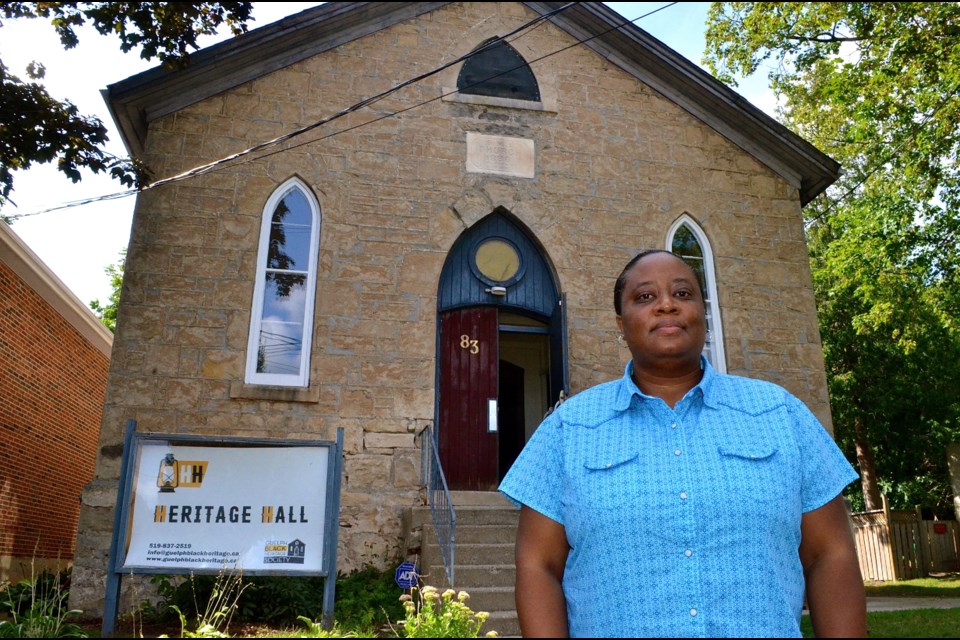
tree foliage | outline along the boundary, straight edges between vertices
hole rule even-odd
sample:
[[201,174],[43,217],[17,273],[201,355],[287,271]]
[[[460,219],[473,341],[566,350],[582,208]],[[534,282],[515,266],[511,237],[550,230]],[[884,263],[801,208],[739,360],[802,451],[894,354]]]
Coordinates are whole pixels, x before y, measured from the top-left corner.
[[90,302],[89,306],[111,332],[115,332],[123,279],[126,251],[122,250],[117,263],[107,266],[104,270],[109,277],[112,290],[106,304],[101,304],[97,298]]
[[918,503],[945,506],[949,497],[944,446],[960,437],[960,239],[960,4],[956,3],[713,2],[708,21],[706,60],[718,76],[730,82],[734,73],[749,75],[766,67],[772,87],[781,97],[781,121],[842,163],[846,173],[836,185],[806,208],[808,238],[836,433],[843,449],[859,463],[866,507],[877,508],[881,489],[900,507]]
[[[85,168],[97,173],[106,172],[128,186],[140,184],[147,177],[144,168],[133,160],[114,157],[102,148],[107,139],[107,130],[99,118],[81,115],[73,103],[52,98],[41,83],[45,70],[41,62],[33,61],[25,70],[25,77],[13,73],[0,61],[0,206],[9,201],[13,188],[15,171],[29,168],[36,163],[57,162],[58,169],[76,183],[81,177],[80,169]],[[235,35],[244,32],[251,15],[251,2],[160,3],[156,2],[8,2],[0,4],[0,25],[12,19],[47,19],[56,31],[65,49],[78,45],[77,28],[89,23],[102,35],[113,34],[119,38],[122,52],[138,49],[143,60],[157,59],[169,66],[181,66],[187,63],[190,50],[198,48],[197,37],[214,33],[222,25],[228,26]]]

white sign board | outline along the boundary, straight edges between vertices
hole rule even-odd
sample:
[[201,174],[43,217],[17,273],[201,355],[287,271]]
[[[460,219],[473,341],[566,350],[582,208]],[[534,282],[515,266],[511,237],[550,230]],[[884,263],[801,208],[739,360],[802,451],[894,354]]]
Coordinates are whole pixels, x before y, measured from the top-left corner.
[[168,569],[171,573],[204,570],[234,569],[280,573],[317,573],[323,570],[324,531],[330,447],[182,446],[141,440],[134,472],[132,513],[123,569]]

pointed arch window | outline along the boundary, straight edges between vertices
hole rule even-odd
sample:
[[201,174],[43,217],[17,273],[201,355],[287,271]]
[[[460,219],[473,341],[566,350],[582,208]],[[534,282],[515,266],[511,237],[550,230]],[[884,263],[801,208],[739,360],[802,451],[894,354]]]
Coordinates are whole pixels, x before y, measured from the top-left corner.
[[309,382],[309,360],[312,332],[320,222],[319,204],[303,182],[294,177],[281,185],[268,200],[263,213],[257,262],[257,273],[252,308],[245,380],[248,384],[307,387]]
[[722,325],[717,297],[716,279],[712,251],[705,233],[689,215],[684,214],[674,222],[667,234],[666,249],[678,255],[695,270],[700,280],[701,289],[704,293],[708,333],[704,351],[704,355],[715,369],[722,374],[726,372]]
[[464,62],[457,80],[457,90],[462,94],[466,94],[531,101],[540,101],[540,90],[535,76],[524,58],[510,45],[504,41],[491,39],[478,46],[479,52],[469,58]]

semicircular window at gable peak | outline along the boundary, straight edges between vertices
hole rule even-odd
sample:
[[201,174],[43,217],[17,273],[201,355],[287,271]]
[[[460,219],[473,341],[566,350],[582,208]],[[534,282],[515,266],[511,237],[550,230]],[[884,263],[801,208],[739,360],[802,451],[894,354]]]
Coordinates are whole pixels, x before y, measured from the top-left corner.
[[458,93],[493,97],[532,101],[541,101],[539,86],[533,72],[525,60],[514,48],[504,41],[489,40],[476,48],[478,52],[464,62],[457,80]]

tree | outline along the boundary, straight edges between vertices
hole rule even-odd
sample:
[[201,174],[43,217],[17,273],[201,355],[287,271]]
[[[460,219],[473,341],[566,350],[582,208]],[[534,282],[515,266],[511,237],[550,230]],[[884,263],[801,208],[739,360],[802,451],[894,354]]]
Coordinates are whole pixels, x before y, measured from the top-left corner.
[[[81,179],[80,168],[86,168],[96,173],[107,172],[126,186],[140,185],[147,177],[145,168],[134,160],[114,157],[102,148],[107,139],[107,129],[97,117],[83,116],[71,102],[53,99],[39,81],[45,76],[44,64],[34,61],[25,69],[26,79],[12,73],[0,59],[0,207],[10,200],[14,181],[14,171],[27,168],[36,163],[57,162],[58,169],[75,182]],[[0,5],[0,21],[14,19],[49,19],[66,50],[79,43],[75,28],[89,23],[101,34],[114,34],[120,38],[120,49],[125,52],[139,47],[141,58],[148,60],[157,58],[166,65],[174,67],[187,64],[190,50],[198,48],[197,37],[213,33],[222,25],[228,26],[235,35],[245,32],[251,15],[251,2],[158,3],[154,2],[8,2]]]
[[103,323],[111,332],[115,332],[123,278],[126,250],[122,250],[118,262],[109,266],[104,269],[105,273],[110,277],[110,282],[112,291],[106,304],[102,306],[98,298],[89,303],[90,307]]
[[[887,236],[864,234],[860,223],[871,211],[869,203],[866,211],[842,209],[832,217],[831,224],[812,227],[810,242],[814,280],[834,424],[841,447],[857,460],[861,472],[863,501],[857,495],[856,507],[880,508],[882,490],[897,507],[921,504],[945,508],[951,503],[945,452],[946,445],[960,435],[960,408],[955,391],[960,387],[960,341],[951,311],[943,303],[950,294],[941,283],[928,281],[928,272],[916,265],[905,265],[905,256],[891,256]],[[842,237],[826,237],[842,229]],[[854,224],[846,225],[846,216],[853,217]]]
[[904,507],[921,496],[944,505],[948,500],[944,444],[960,437],[960,404],[956,393],[960,372],[960,95],[960,3],[951,3],[713,2],[708,20],[706,61],[720,78],[731,82],[733,73],[749,75],[768,65],[771,85],[781,98],[781,121],[842,163],[846,173],[826,194],[806,207],[807,229],[837,440],[860,467],[864,505],[869,509],[878,508],[881,488]]

